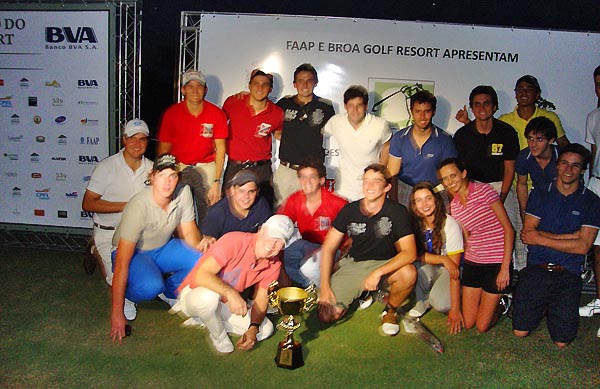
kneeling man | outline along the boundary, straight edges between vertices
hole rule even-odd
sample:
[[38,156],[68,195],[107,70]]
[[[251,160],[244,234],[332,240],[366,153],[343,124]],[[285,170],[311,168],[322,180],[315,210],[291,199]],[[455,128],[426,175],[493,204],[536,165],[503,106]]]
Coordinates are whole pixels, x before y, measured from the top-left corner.
[[527,267],[519,272],[519,280],[514,295],[513,320],[513,333],[519,337],[524,337],[537,328],[544,315],[547,315],[547,324],[551,339],[559,348],[563,348],[575,339],[578,330],[579,320],[578,307],[582,283],[581,273],[585,257],[591,248],[600,227],[600,199],[581,184],[581,172],[586,169],[589,158],[589,151],[579,144],[570,144],[561,150],[557,160],[557,179],[547,187],[535,187],[528,200],[523,230],[521,236],[524,243],[528,245]]
[[[321,269],[321,287],[319,295],[319,320],[326,322],[332,322],[340,319],[347,311],[350,304],[366,290],[373,291],[386,286],[389,290],[389,299],[382,316],[382,332],[387,335],[395,335],[400,331],[397,319],[397,309],[412,291],[417,277],[416,269],[412,264],[416,258],[415,238],[411,226],[409,216],[405,207],[385,197],[391,188],[391,177],[386,167],[380,164],[371,164],[364,169],[363,184],[364,198],[346,205],[337,216],[323,243]],[[343,238],[347,233],[353,243],[347,256],[339,261],[340,269],[331,276],[335,252]]]
[[[210,338],[219,353],[230,353],[234,351],[234,347],[227,333],[233,333],[241,336],[237,343],[238,350],[251,350],[256,342],[265,339],[271,335],[274,329],[273,324],[265,317],[268,304],[268,288],[271,283],[278,279],[281,263],[277,256],[288,242],[294,231],[293,223],[287,216],[275,215],[268,219],[257,233],[231,232],[220,238],[198,262],[180,286],[179,302],[174,306],[172,311],[180,311],[206,326],[210,333]],[[255,286],[252,308],[249,308],[241,293],[251,286]]]

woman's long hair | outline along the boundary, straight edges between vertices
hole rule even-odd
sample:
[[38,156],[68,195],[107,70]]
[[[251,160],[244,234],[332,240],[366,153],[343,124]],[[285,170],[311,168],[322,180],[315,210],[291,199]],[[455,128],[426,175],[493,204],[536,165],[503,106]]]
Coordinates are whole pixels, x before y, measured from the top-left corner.
[[[435,254],[440,255],[444,246],[445,238],[444,233],[444,229],[446,218],[446,210],[443,199],[439,193],[435,191],[433,184],[427,181],[423,181],[416,184],[411,191],[409,213],[410,213],[414,232],[417,237],[419,255],[426,251]],[[431,241],[431,251],[427,250],[427,243],[425,237],[425,231],[428,229],[424,217],[420,216],[416,209],[414,196],[415,192],[423,189],[427,190],[433,195],[435,203],[434,220]]]

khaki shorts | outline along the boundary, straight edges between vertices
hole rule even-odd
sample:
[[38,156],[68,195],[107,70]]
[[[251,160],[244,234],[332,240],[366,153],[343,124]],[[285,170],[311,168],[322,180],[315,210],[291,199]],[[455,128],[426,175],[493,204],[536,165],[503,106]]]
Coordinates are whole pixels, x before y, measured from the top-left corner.
[[[352,257],[346,256],[339,261],[340,268],[333,274],[331,281],[331,287],[335,295],[338,306],[344,309],[348,308],[350,304],[362,294],[364,290],[363,284],[366,277],[374,270],[386,264],[389,260],[375,260],[355,261]],[[379,285],[380,289],[388,289],[387,277],[382,277]]]

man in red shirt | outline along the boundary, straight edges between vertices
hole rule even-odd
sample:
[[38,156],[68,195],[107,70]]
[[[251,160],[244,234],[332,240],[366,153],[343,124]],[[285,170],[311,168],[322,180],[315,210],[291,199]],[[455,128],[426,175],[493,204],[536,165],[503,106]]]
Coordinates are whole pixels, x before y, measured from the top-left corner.
[[272,207],[274,199],[274,192],[271,185],[272,177],[271,159],[272,155],[272,132],[281,131],[283,123],[283,110],[267,99],[273,87],[273,76],[258,69],[254,69],[251,73],[249,84],[249,94],[239,94],[228,97],[224,103],[223,108],[229,120],[229,136],[227,143],[228,163],[225,171],[224,182],[228,182],[239,170],[250,169],[259,177],[261,194],[266,198]]
[[216,203],[221,197],[221,177],[223,170],[228,130],[226,116],[220,108],[204,99],[208,90],[204,76],[199,70],[188,70],[182,75],[181,90],[184,100],[168,108],[163,115],[160,126],[158,137],[157,155],[168,153],[175,155],[180,164],[182,169],[186,166],[191,166],[202,175],[203,182],[208,190],[208,197],[209,205]]
[[343,207],[347,204],[346,200],[330,192],[323,187],[326,175],[325,165],[316,159],[309,159],[300,163],[297,173],[301,190],[294,193],[285,201],[278,211],[278,213],[289,217],[295,223],[302,238],[293,242],[284,252],[284,264],[287,275],[296,283],[304,288],[313,283],[319,286],[320,276],[321,246],[327,233],[330,229],[332,222]]

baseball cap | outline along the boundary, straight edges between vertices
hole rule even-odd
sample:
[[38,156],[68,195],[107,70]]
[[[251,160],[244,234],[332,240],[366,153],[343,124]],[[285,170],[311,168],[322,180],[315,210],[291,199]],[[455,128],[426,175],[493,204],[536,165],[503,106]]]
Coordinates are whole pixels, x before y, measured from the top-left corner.
[[541,92],[541,88],[537,78],[531,75],[524,75],[518,79],[515,85],[515,91],[519,83],[524,82],[525,82],[531,85],[539,92]]
[[231,178],[227,184],[227,187],[238,186],[242,186],[250,182],[254,182],[258,187],[259,181],[256,175],[252,171],[247,169],[243,169],[238,172]]
[[204,75],[199,71],[197,70],[188,70],[183,74],[182,81],[182,86],[184,86],[189,82],[194,80],[199,82],[201,85],[206,86],[206,83]]
[[292,236],[294,232],[294,225],[292,221],[288,216],[282,215],[273,215],[262,225],[267,227],[267,234],[269,237],[283,240],[284,244],[287,245]]
[[252,70],[249,81],[251,82],[254,77],[259,76],[264,76],[268,78],[270,82],[271,86],[273,86],[273,75],[265,72],[260,69],[256,69]]
[[156,172],[169,168],[177,172],[181,171],[180,170],[177,164],[176,157],[171,154],[164,154],[157,157],[154,162],[153,169]]
[[138,133],[142,133],[147,136],[149,135],[149,129],[147,125],[143,120],[139,119],[134,119],[127,122],[123,130],[123,136],[130,137]]

